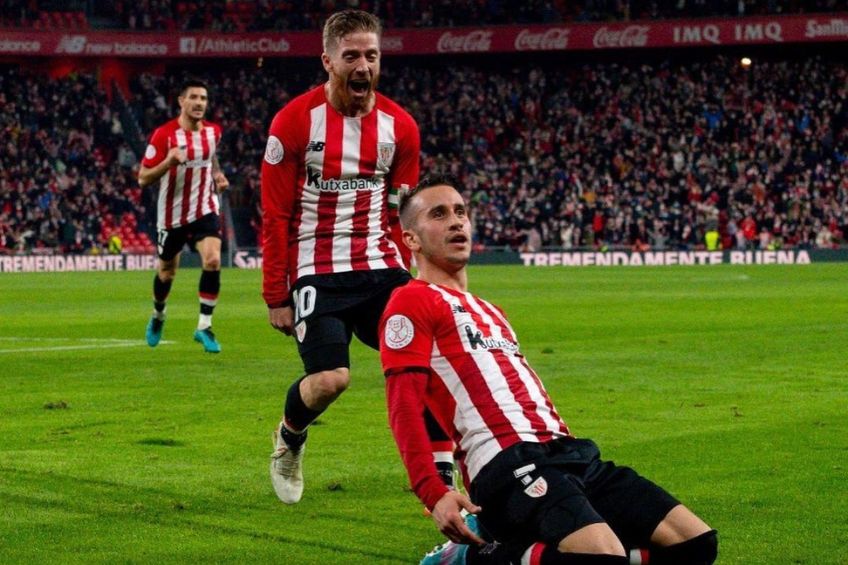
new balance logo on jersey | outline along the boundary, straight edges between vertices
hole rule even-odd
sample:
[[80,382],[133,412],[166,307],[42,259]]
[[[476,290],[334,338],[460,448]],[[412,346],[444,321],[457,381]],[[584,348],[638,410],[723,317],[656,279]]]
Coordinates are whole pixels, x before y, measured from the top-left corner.
[[462,305],[458,304],[452,304],[451,307],[452,313],[457,314],[467,314],[467,312]]
[[322,152],[325,146],[325,142],[317,141],[310,141],[306,147],[306,151]]
[[473,350],[480,348],[485,350],[494,349],[500,349],[510,351],[517,351],[519,346],[505,339],[500,339],[492,337],[483,337],[482,332],[469,325],[464,326],[467,339]]
[[337,179],[322,179],[320,170],[310,166],[307,166],[307,184],[321,191],[336,192],[342,192],[360,190],[379,190],[381,187],[381,182],[377,177],[361,178]]

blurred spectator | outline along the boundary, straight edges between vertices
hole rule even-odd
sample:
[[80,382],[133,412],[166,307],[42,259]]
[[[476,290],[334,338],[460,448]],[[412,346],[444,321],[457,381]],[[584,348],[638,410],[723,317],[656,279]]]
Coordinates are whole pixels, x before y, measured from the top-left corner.
[[[122,143],[121,137],[112,133],[113,117],[104,93],[98,89],[93,76],[74,75],[58,80],[21,74],[12,70],[0,71],[0,216],[0,244],[3,252],[63,252],[78,253],[99,251],[113,230],[125,229],[125,239],[134,241],[137,227],[136,215],[141,216],[140,195],[131,169],[117,165],[114,148]],[[150,244],[139,235],[139,244]]]
[[[446,27],[565,22],[595,22],[655,19],[741,16],[848,11],[848,0],[814,0],[803,2],[790,2],[771,0],[587,0],[576,1],[556,0],[416,0],[393,1],[371,0],[309,0],[303,1],[277,0],[116,0],[96,3],[71,2],[59,13],[87,8],[81,17],[111,23],[111,27],[135,30],[209,30],[221,32],[319,30],[330,13],[345,8],[358,8],[377,14],[388,28]],[[44,24],[49,27],[79,27],[78,19],[45,17],[57,11],[57,2],[50,0],[0,0],[3,27],[21,27]]]
[[559,62],[502,71],[471,67],[407,68],[386,89],[411,107],[421,125],[425,170],[443,170],[462,177],[475,213],[475,239],[481,245],[519,248],[528,244],[527,236],[534,227],[545,245],[564,245],[563,236],[573,239],[565,245],[642,249],[646,243],[683,249],[702,247],[708,224],[717,226],[722,239],[745,236],[745,247],[754,248],[761,225],[785,245],[807,245],[816,219],[844,228],[848,214],[848,179],[846,164],[848,110],[845,87],[846,65],[817,58],[760,63],[747,71],[721,54],[699,62],[565,67]]
[[[546,247],[613,249],[701,249],[708,231],[716,230],[724,249],[828,247],[843,244],[848,220],[848,67],[840,57],[806,56],[782,60],[759,60],[746,70],[726,55],[712,54],[677,62],[571,63],[557,56],[488,60],[444,65],[441,59],[406,59],[382,74],[381,89],[412,111],[422,131],[422,171],[451,173],[462,181],[473,217],[475,247],[535,249]],[[104,243],[104,226],[143,228],[145,216],[132,170],[136,158],[122,138],[123,130],[90,77],[72,77],[58,82],[7,73],[0,78],[0,244],[9,249],[52,248],[82,250]],[[259,166],[272,113],[289,99],[289,92],[300,92],[324,80],[313,61],[285,60],[259,67],[236,60],[204,73],[212,85],[212,120],[223,126],[221,164],[232,183],[231,204],[245,212],[256,236],[239,242],[249,246],[261,241],[258,208]],[[176,114],[173,91],[183,76],[177,72],[161,77],[142,75],[133,80],[131,104],[144,132]]]

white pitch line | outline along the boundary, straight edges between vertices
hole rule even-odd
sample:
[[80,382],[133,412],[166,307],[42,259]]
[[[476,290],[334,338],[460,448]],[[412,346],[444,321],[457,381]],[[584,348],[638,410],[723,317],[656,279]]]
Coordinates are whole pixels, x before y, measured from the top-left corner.
[[139,340],[129,339],[107,338],[83,338],[61,337],[40,337],[9,336],[5,337],[0,337],[0,341],[17,341],[40,342],[63,341],[88,342],[104,342],[127,343],[135,343]]
[[[139,340],[106,339],[90,338],[38,338],[10,337],[0,337],[0,341],[27,342],[68,342],[73,341],[85,343],[78,345],[64,345],[33,347],[25,347],[10,349],[0,349],[0,353],[38,352],[61,351],[89,349],[118,348],[134,347],[147,345],[145,341]],[[164,340],[159,344],[171,344],[175,343],[174,341]]]

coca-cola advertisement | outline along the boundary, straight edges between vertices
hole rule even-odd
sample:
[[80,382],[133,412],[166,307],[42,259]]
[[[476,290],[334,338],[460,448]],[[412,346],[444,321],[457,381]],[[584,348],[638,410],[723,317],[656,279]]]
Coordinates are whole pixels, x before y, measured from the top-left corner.
[[543,31],[533,32],[528,29],[522,29],[518,34],[515,40],[514,45],[516,51],[534,51],[539,50],[543,51],[560,50],[567,49],[570,30],[564,27],[554,27]]
[[645,47],[648,42],[648,33],[651,28],[646,25],[630,25],[623,28],[617,29],[612,29],[605,26],[598,29],[595,33],[593,39],[593,46],[596,48],[616,48]]
[[[804,15],[685,20],[645,21],[617,23],[593,23],[441,29],[388,29],[381,40],[384,55],[464,54],[578,50],[602,50],[733,45],[744,45],[848,41],[848,13]],[[0,31],[0,56],[62,56],[140,58],[269,57],[313,57],[321,51],[321,34],[317,32],[257,33],[143,33],[76,31]]]
[[474,30],[466,33],[458,33],[454,31],[446,31],[442,34],[437,43],[437,51],[440,53],[457,53],[490,52],[492,46],[491,41],[494,31],[478,30]]

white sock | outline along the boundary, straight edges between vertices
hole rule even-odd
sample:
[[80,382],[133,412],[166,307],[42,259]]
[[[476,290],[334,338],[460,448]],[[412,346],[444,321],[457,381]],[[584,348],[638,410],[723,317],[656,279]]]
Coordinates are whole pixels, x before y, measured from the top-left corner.
[[209,328],[212,324],[212,315],[200,314],[197,329],[202,330]]

